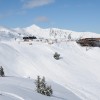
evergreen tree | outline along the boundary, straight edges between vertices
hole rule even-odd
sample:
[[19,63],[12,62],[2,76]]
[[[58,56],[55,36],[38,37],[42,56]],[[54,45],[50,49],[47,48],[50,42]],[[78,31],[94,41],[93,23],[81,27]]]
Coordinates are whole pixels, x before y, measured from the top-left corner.
[[59,54],[56,52],[55,51],[54,58],[57,60],[61,59],[60,58],[60,54]]
[[45,77],[43,77],[41,81],[41,84],[44,89],[46,86]]
[[41,79],[38,75],[36,82],[35,81],[36,85],[37,89],[36,89],[38,93],[40,93],[44,95],[51,96],[53,92],[51,88],[51,86],[46,86],[46,84],[45,77],[44,77]]
[[45,94],[43,95],[47,94],[45,93],[46,85],[45,78],[44,76],[41,80],[40,86],[40,90],[41,94]]
[[68,35],[68,40],[71,40],[71,34]]
[[0,76],[4,77],[2,76],[4,76],[4,71],[2,65],[0,68]]
[[40,86],[41,80],[40,76],[37,76],[37,80],[35,82],[37,88],[37,92],[40,93]]
[[47,86],[46,90],[46,94],[47,96],[51,96],[53,94],[53,90],[52,90],[51,86]]

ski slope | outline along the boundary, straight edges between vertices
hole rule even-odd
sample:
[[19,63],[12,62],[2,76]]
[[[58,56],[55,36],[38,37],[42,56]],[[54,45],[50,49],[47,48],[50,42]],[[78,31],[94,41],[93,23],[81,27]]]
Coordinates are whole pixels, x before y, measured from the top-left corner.
[[14,77],[8,76],[10,77],[1,78],[0,87],[0,100],[34,100],[32,99],[38,100],[42,100],[40,99],[45,100],[64,100],[71,99],[75,98],[75,100],[80,100],[76,95],[68,90],[67,90],[63,87],[53,82],[50,83],[49,81],[49,83],[53,85],[54,91],[54,95],[53,93],[52,97],[45,96],[37,93],[36,91],[36,87],[35,86],[34,81],[33,79],[23,78],[18,77]]
[[[15,41],[14,39],[17,35],[13,34],[16,36],[13,39],[12,37],[8,40],[2,39],[0,43],[0,63],[4,68],[5,74],[9,77],[1,78],[0,85],[0,91],[2,95],[0,95],[0,100],[34,100],[32,99],[39,100],[50,100],[100,100],[100,58],[99,54],[100,52],[100,48],[96,47],[97,48],[90,48],[82,47],[79,45],[74,41],[59,42],[51,45],[47,43],[40,42],[34,41],[28,42],[24,42],[21,40]],[[54,90],[54,93],[52,97],[47,97],[37,93],[36,94],[34,80],[38,76],[36,75],[45,76],[47,80],[47,82],[51,84]],[[48,33],[49,32],[47,28],[47,35],[40,35],[36,34],[40,37],[49,38],[57,38],[57,37],[62,40],[65,33],[62,32],[62,36],[50,37]],[[57,52],[61,55],[61,59],[56,61],[53,57],[53,56],[55,52]],[[72,38],[77,39],[83,34],[79,33],[73,32],[75,33],[70,33],[72,34]],[[89,33],[88,37],[94,36],[95,37],[99,37],[100,35],[95,33]],[[41,29],[37,27],[35,31],[42,30],[46,32],[44,29]],[[88,36],[87,32],[84,36]],[[17,38],[22,38],[18,36]],[[24,34],[28,34],[27,32]],[[33,33],[30,34],[34,34],[34,31]],[[65,36],[68,36],[68,32],[67,35]]]

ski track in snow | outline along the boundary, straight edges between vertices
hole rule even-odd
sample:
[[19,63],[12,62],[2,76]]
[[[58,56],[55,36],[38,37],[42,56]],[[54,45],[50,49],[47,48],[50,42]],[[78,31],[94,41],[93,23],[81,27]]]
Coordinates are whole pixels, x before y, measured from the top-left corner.
[[18,95],[13,93],[1,91],[1,94],[7,96],[13,97],[19,100],[26,100],[24,99]]

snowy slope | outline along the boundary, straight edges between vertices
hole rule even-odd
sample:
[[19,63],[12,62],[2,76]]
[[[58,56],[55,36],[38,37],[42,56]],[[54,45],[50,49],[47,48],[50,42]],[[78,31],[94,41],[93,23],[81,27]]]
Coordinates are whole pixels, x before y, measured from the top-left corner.
[[54,93],[52,97],[49,97],[36,93],[36,88],[34,82],[34,80],[32,79],[27,79],[16,77],[7,77],[3,78],[0,78],[1,82],[0,80],[0,100],[34,100],[32,99],[37,100],[65,100],[69,99],[80,100],[78,97],[68,90],[67,90],[63,87],[59,85],[52,82],[50,83],[52,84],[54,89]]
[[10,40],[11,40],[11,38],[19,37],[17,32],[15,30],[8,28],[0,26],[0,41],[3,40],[7,40],[5,41]]
[[[9,97],[9,100],[40,100],[42,97],[42,100],[100,100],[100,58],[99,54],[100,52],[100,48],[89,48],[81,47],[74,41],[70,41],[55,43],[51,45],[47,43],[38,42],[34,41],[29,42],[17,41],[14,40],[10,41],[3,41],[3,39],[0,43],[0,63],[4,68],[7,77],[8,76],[15,76],[13,77],[9,77],[1,78],[0,86],[0,90],[3,95],[0,95],[1,100],[8,100],[7,98]],[[40,37],[49,38],[58,38],[63,39],[66,32],[67,36],[71,33],[73,39],[78,39],[83,33],[73,32],[67,30],[53,29],[53,30],[57,31],[58,35],[54,36],[55,32],[52,33],[54,34],[50,34],[50,29],[42,29],[38,27],[32,25],[31,30],[30,27],[24,29],[26,33],[22,35],[25,35],[32,34],[36,35]],[[33,79],[36,79],[37,75],[44,76],[45,76],[47,80],[52,85],[54,89],[54,93],[52,97],[46,97],[36,93],[35,91],[34,80],[27,79],[29,77]],[[90,33],[86,32],[88,33],[84,33],[84,36],[89,37],[99,37],[100,35],[95,33]],[[56,52],[60,53],[62,58],[59,60],[55,60],[52,55]],[[16,33],[20,33],[18,31],[22,32],[23,29],[17,29],[16,28]],[[19,77],[25,77],[26,79],[22,78]],[[26,31],[30,30],[30,32],[26,32]],[[33,33],[35,29],[36,33]],[[17,36],[15,35],[14,39]]]

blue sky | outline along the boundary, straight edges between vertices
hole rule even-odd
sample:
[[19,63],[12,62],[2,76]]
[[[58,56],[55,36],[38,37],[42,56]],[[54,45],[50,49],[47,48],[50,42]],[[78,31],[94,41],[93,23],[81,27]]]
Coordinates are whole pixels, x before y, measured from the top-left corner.
[[35,24],[39,26],[44,28],[47,27],[54,27],[66,29],[76,31],[88,31],[100,33],[100,0],[0,0],[0,25],[10,27],[25,27],[29,26],[33,24]]

